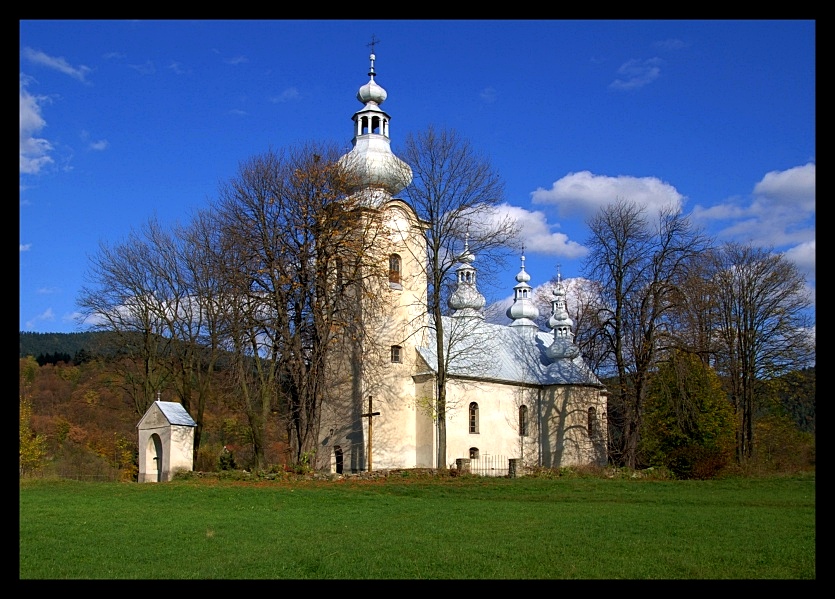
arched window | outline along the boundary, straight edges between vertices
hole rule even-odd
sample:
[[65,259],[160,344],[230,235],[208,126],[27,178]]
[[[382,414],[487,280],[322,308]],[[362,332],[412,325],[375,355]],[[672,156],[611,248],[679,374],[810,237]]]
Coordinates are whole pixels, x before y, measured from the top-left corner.
[[528,407],[525,405],[521,405],[519,408],[519,436],[528,436]]
[[471,447],[469,450],[469,455],[470,459],[478,459],[479,457],[479,449],[475,447]]
[[395,284],[401,284],[401,257],[397,254],[391,254],[389,257],[389,282]]
[[473,402],[469,404],[469,433],[473,434],[477,434],[479,431],[478,406],[477,402]]
[[394,344],[391,348],[391,363],[402,363],[402,347]]
[[335,280],[337,290],[341,290],[343,283],[343,273],[344,267],[342,258],[337,257],[335,260],[335,274],[336,282]]
[[588,416],[587,431],[589,437],[594,437],[596,433],[597,429],[597,420],[596,411],[595,407],[588,407]]

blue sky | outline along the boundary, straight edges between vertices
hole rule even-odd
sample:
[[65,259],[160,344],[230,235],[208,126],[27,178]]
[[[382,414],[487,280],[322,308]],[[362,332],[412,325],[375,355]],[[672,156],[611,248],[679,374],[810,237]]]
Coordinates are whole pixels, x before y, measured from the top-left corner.
[[[389,94],[383,107],[391,116],[392,148],[431,125],[455,129],[492,162],[506,184],[506,208],[524,226],[526,265],[533,287],[549,281],[559,267],[564,279],[580,276],[588,234],[585,221],[598,207],[621,196],[643,202],[651,210],[674,201],[716,240],[750,242],[785,253],[815,286],[815,121],[816,25],[814,21],[566,20],[417,21],[351,20],[43,21],[20,21],[20,331],[71,332],[82,330],[76,320],[78,294],[100,242],[115,244],[154,217],[164,224],[184,223],[216,195],[219,184],[235,176],[240,162],[268,150],[311,141],[332,142],[350,150],[357,89],[367,81],[371,36],[376,37],[376,80]],[[493,286],[480,289],[491,303],[511,296],[520,262],[511,262]]]

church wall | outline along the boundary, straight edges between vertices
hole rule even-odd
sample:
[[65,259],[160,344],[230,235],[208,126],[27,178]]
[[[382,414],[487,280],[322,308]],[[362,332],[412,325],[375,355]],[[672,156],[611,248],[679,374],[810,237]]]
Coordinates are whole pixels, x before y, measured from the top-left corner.
[[[553,468],[585,464],[605,465],[607,460],[607,444],[606,401],[599,388],[573,385],[547,387],[544,391],[539,414],[540,429],[539,433],[542,450],[541,466]],[[594,409],[594,417],[590,423],[589,407]]]
[[[535,427],[530,425],[535,419],[538,391],[534,388],[487,382],[476,382],[454,379],[447,384],[447,465],[454,465],[457,458],[469,458],[472,446],[479,449],[479,457],[500,456],[511,458],[536,459],[536,438]],[[528,436],[519,435],[519,409],[521,405],[528,405],[529,423]],[[470,415],[469,410],[471,401],[478,405],[478,433],[470,433]]]
[[[416,418],[416,442],[417,446],[416,457],[416,467],[431,468],[435,466],[437,430],[433,416],[435,391],[434,377],[429,376],[417,377],[415,384]],[[426,371],[422,367],[420,371]]]

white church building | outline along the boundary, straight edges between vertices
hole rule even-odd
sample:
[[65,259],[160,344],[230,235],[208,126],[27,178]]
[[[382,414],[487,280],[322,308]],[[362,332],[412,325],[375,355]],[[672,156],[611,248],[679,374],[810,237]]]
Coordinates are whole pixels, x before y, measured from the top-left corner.
[[448,377],[446,387],[446,459],[438,463],[438,424],[434,414],[438,365],[435,329],[426,308],[427,293],[425,224],[399,193],[411,182],[411,169],[390,151],[390,117],[381,107],[388,94],[377,82],[372,52],[368,82],[360,87],[357,97],[363,107],[353,115],[354,128],[353,147],[341,160],[361,174],[368,219],[376,219],[385,232],[377,249],[387,277],[381,277],[368,306],[361,307],[363,335],[346,341],[340,358],[334,361],[333,373],[322,408],[316,463],[317,469],[339,473],[405,468],[445,468],[467,463],[473,466],[492,459],[505,473],[509,459],[520,466],[557,467],[586,464],[605,465],[607,460],[607,392],[573,343],[573,322],[567,311],[566,287],[559,278],[554,286],[548,330],[541,330],[535,321],[539,317],[523,255],[515,280],[513,304],[507,310],[509,325],[489,323],[484,316],[485,299],[477,287],[477,261],[465,242],[458,262],[456,286],[448,301],[449,312],[442,320]]

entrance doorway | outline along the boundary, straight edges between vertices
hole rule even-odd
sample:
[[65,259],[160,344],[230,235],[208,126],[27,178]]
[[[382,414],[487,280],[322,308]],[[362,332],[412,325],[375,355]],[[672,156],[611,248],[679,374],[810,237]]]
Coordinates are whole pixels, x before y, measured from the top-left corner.
[[336,474],[343,474],[343,453],[341,447],[337,445],[334,448],[336,467]]

